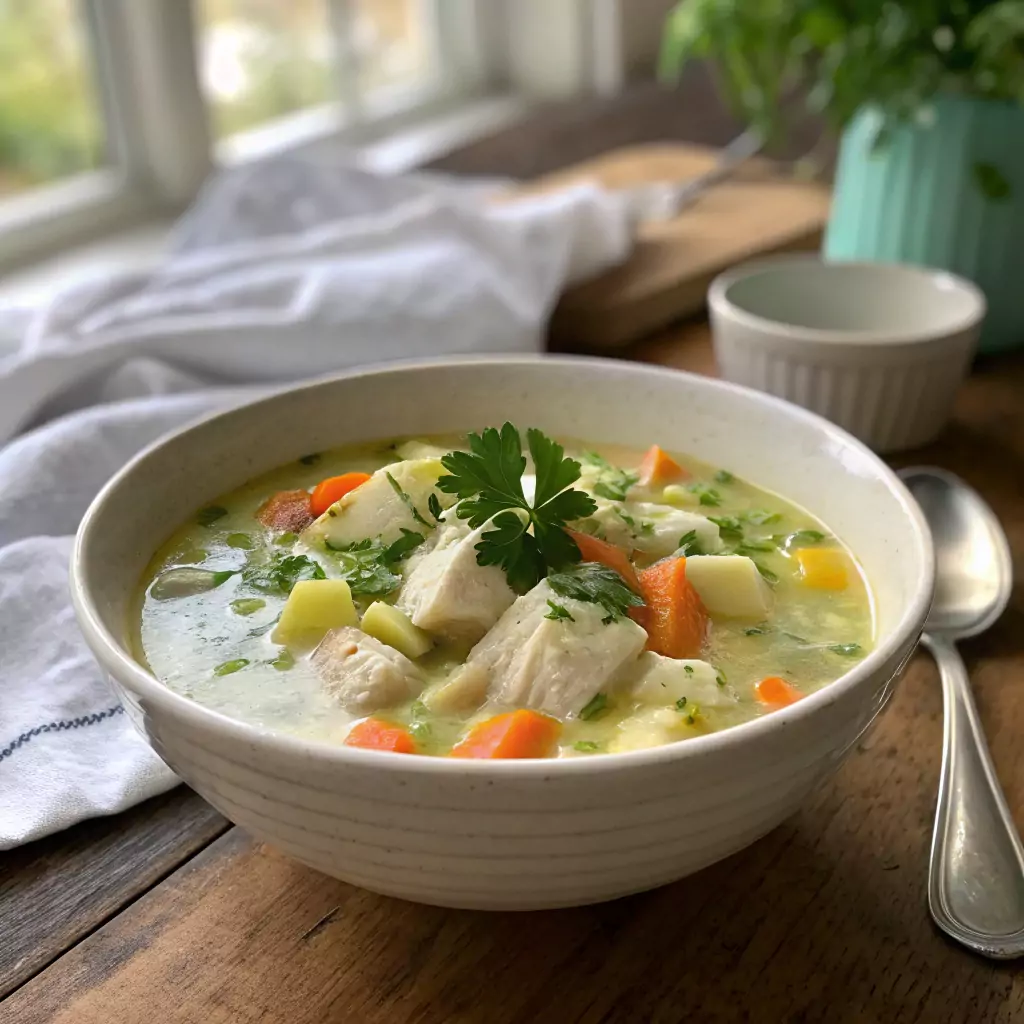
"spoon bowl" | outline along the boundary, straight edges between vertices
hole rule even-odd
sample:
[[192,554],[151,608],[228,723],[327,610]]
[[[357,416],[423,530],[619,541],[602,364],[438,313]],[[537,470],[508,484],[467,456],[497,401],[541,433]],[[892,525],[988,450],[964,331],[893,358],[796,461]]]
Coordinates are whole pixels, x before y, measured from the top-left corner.
[[933,535],[936,565],[935,595],[922,640],[936,659],[943,688],[944,716],[943,756],[929,870],[929,909],[938,927],[973,951],[999,960],[1024,955],[1024,850],[991,761],[965,667],[954,641],[981,633],[998,619],[1008,603],[1012,587],[1012,564],[1008,543],[995,515],[978,494],[952,473],[932,468],[910,468],[900,474],[922,509]]
[[1004,611],[1012,591],[1012,562],[1009,547],[1001,527],[993,512],[977,493],[953,474],[934,468],[913,467],[902,471],[900,475],[923,510],[932,532],[936,559],[936,584],[933,604],[925,628],[954,640],[978,635],[992,625]]

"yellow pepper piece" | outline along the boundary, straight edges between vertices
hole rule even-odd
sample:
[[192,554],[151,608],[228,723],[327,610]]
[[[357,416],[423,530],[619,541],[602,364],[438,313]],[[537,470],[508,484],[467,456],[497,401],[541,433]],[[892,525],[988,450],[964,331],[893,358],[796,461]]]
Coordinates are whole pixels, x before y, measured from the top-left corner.
[[809,547],[798,549],[795,553],[801,572],[802,581],[809,587],[822,590],[841,590],[847,588],[849,580],[848,558],[842,550],[834,548]]

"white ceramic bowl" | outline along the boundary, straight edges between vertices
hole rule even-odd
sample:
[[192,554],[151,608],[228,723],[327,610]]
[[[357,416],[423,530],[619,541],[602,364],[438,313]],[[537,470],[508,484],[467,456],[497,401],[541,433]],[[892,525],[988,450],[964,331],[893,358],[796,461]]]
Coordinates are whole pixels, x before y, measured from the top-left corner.
[[951,274],[908,265],[824,262],[812,256],[788,256],[739,266],[715,279],[708,294],[715,351],[721,374],[727,379],[785,398],[829,418],[880,452],[913,448],[934,439],[950,417],[956,391],[968,370],[987,305],[978,287]]
[[[776,827],[837,765],[884,705],[920,634],[932,592],[932,550],[922,515],[895,475],[862,445],[823,420],[786,403],[730,384],[671,371],[609,361],[530,357],[450,361],[367,370],[293,389],[202,422],[149,448],[108,484],[82,521],[73,558],[71,589],[87,642],[110,675],[132,719],[167,763],[212,804],[251,833],[315,868],[370,890],[427,903],[474,908],[544,908],[599,901],[668,883],[729,855]],[[561,760],[478,762],[382,753],[311,742],[232,720],[169,691],[132,657],[127,639],[139,577],[154,550],[193,510],[256,475],[316,449],[391,436],[481,428],[507,418],[557,435],[643,447],[651,442],[694,453],[786,496],[820,515],[858,554],[874,587],[878,624],[878,647],[841,679],[786,709],[726,731],[647,751]]]

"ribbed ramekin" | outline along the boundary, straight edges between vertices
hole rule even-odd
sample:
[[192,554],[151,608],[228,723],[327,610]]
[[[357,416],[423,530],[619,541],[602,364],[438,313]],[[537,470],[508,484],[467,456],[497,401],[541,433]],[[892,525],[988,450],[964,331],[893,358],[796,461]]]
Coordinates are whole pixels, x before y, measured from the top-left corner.
[[[130,717],[161,757],[214,806],[253,834],[314,868],[380,893],[447,906],[499,909],[532,909],[594,902],[657,886],[691,873],[751,843],[793,813],[812,789],[833,772],[885,704],[923,626],[932,595],[933,553],[923,514],[893,472],[847,433],[792,405],[721,381],[609,360],[502,357],[375,368],[308,384],[211,418],[159,442],[132,462],[101,492],[82,523],[72,564],[72,593],[85,638],[113,681]],[[641,447],[656,439],[668,448],[692,452],[811,509],[851,546],[872,585],[876,618],[876,647],[838,680],[785,709],[724,731],[645,751],[551,760],[484,761],[390,754],[306,739],[228,718],[161,685],[132,653],[139,578],[153,552],[193,510],[258,474],[314,450],[386,437],[454,432],[506,420],[563,436]]]
[[784,398],[832,420],[880,453],[918,447],[936,438],[950,416],[957,389],[968,371],[986,309],[983,294],[974,284],[950,274],[907,265],[824,262],[812,256],[780,257],[739,266],[715,279],[708,294],[716,357],[723,378]]

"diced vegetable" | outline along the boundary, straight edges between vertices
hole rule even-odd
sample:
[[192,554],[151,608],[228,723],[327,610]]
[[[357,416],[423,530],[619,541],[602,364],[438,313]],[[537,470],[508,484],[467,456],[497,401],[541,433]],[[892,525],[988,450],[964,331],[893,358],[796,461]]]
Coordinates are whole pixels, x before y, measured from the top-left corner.
[[562,729],[560,722],[548,716],[532,710],[521,709],[495,716],[474,726],[461,741],[454,746],[450,756],[464,758],[508,759],[513,758],[541,758],[551,756]]
[[811,588],[823,590],[842,590],[848,586],[848,558],[840,549],[825,547],[808,547],[796,549],[795,556],[800,567],[802,582]]
[[331,630],[346,626],[354,626],[359,622],[347,581],[336,579],[301,580],[292,588],[278,622],[271,635],[272,642],[295,648],[312,648]]
[[304,490],[278,491],[258,508],[255,515],[258,521],[267,528],[280,531],[301,532],[315,519],[310,509],[310,494]]
[[310,501],[310,509],[314,518],[324,514],[331,505],[370,479],[370,474],[359,472],[350,472],[324,479],[314,487]]
[[355,724],[344,740],[345,745],[361,748],[409,754],[417,752],[415,742],[407,730],[399,726],[390,724],[375,718],[367,718]]
[[689,474],[673,459],[656,444],[650,447],[645,455],[640,467],[639,482],[646,486],[659,486],[677,480],[686,478]]
[[662,501],[667,504],[675,506],[688,507],[699,505],[699,499],[697,495],[688,488],[672,484],[665,487],[662,493]]
[[687,560],[686,575],[710,614],[762,622],[767,617],[771,601],[771,592],[761,575],[756,564],[746,555],[692,555]]
[[802,697],[801,693],[783,678],[776,676],[763,678],[755,687],[755,693],[759,701],[767,705],[777,708],[784,707],[794,703]]
[[584,562],[595,562],[606,566],[617,572],[631,588],[639,593],[640,585],[636,572],[625,552],[620,548],[595,537],[569,529],[569,534],[576,543]]
[[415,626],[406,614],[394,607],[377,600],[367,608],[363,616],[361,626],[364,632],[397,650],[411,659],[420,657],[432,648],[433,644],[429,634]]
[[648,649],[668,657],[690,659],[699,658],[706,636],[708,623],[707,614],[698,592],[687,579],[687,558],[679,557],[657,563],[639,574],[641,589],[647,608],[633,610],[631,614],[648,632]]

